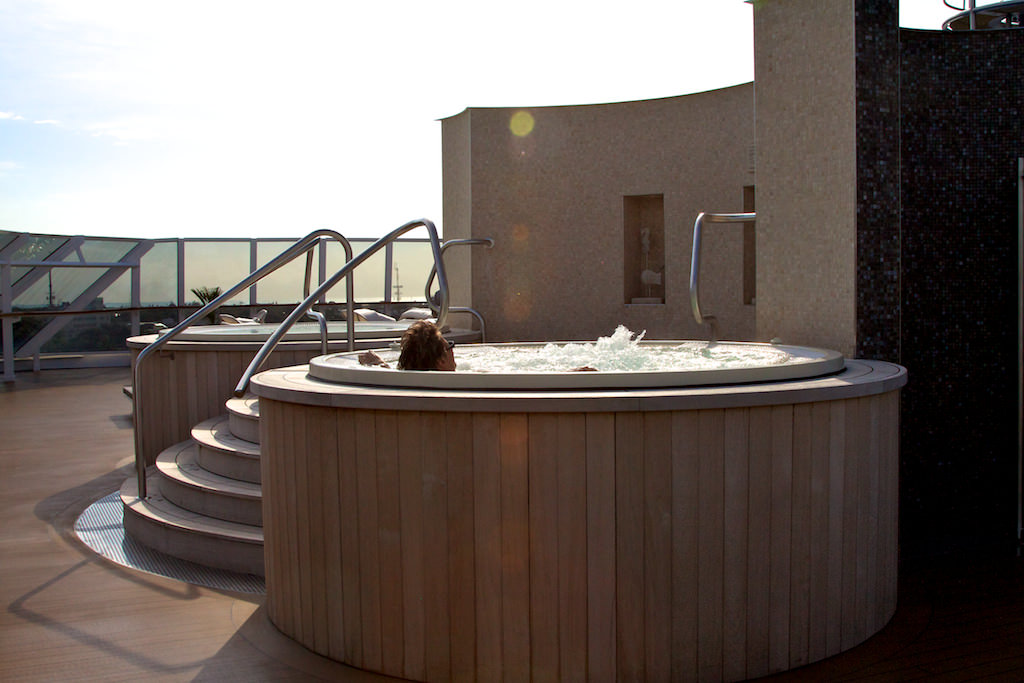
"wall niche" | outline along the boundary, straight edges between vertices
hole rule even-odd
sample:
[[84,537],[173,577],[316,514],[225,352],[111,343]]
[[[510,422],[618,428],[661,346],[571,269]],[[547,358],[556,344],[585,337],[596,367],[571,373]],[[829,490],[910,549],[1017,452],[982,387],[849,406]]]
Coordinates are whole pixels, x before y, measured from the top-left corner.
[[624,301],[628,304],[665,304],[665,293],[664,195],[646,195],[624,196],[623,227]]

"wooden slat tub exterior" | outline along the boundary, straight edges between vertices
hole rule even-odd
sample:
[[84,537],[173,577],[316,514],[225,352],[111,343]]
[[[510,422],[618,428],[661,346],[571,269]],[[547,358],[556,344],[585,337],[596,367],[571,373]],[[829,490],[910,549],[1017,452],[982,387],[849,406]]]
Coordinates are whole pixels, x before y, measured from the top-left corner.
[[[225,401],[230,397],[242,373],[256,352],[252,344],[246,344],[246,349],[223,349],[223,345],[208,345],[170,342],[166,351],[160,350],[145,360],[141,377],[141,392],[136,388],[137,403],[145,406],[142,420],[136,420],[134,428],[141,431],[143,449],[147,464],[151,465],[164,449],[189,438],[192,427],[207,419],[223,414]],[[319,342],[285,346],[268,357],[266,368],[284,367],[306,362],[320,353]],[[130,345],[133,369],[137,357],[144,345]]]
[[[489,411],[487,399],[423,396],[414,411],[385,392],[316,388],[287,401],[288,370],[260,375],[268,613],[279,629],[312,650],[355,666],[415,680],[742,680],[788,669],[835,654],[865,640],[888,623],[896,607],[898,415],[902,368],[876,363],[873,381],[804,380],[807,391],[746,393],[728,405],[721,390],[689,389],[673,408],[663,391],[650,403],[659,409],[622,410],[594,395],[560,398],[564,413],[538,397],[534,410]],[[445,410],[424,410],[440,402]]]
[[[140,379],[141,387],[133,387],[133,395],[140,397],[138,403],[144,406],[142,419],[135,419],[135,429],[141,432],[142,448],[147,465],[152,465],[164,449],[189,438],[193,426],[207,419],[224,414],[225,406],[242,374],[261,347],[260,342],[224,341],[187,341],[173,340],[145,360]],[[263,368],[270,369],[302,364],[321,354],[320,341],[282,341],[264,363]],[[156,335],[144,335],[127,339],[133,371],[140,351],[156,339]],[[480,332],[468,330],[452,330],[446,335],[458,342],[478,341]],[[356,348],[386,348],[391,339],[357,339]],[[347,341],[331,339],[327,349],[333,353],[347,350]]]

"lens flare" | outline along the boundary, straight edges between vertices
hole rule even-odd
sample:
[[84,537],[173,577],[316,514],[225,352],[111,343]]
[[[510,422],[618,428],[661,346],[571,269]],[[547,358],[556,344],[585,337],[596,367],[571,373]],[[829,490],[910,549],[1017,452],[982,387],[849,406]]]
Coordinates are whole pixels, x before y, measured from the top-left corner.
[[520,323],[529,320],[531,316],[532,306],[532,296],[530,291],[524,288],[520,290],[511,292],[506,296],[503,308],[507,320],[514,323]]
[[523,111],[519,111],[512,115],[509,126],[512,133],[518,137],[524,137],[530,134],[534,128],[535,122],[534,118],[529,112]]

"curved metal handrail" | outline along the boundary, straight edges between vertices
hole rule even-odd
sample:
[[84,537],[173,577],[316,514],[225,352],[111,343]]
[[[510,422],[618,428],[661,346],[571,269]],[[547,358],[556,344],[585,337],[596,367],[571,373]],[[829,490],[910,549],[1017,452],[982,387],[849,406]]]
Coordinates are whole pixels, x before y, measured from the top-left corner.
[[[321,355],[326,355],[328,352],[328,341],[329,337],[327,320],[323,313],[312,309],[306,312],[306,315],[316,321],[320,330],[321,344]],[[354,350],[354,343],[350,343],[348,351]]]
[[971,31],[976,30],[976,20],[975,15],[976,5],[975,0],[963,0],[962,6],[958,7],[950,3],[950,0],[943,0],[944,4],[951,9],[957,10],[960,13],[944,21],[942,26],[943,30],[951,30],[950,25],[956,20],[966,16],[968,17],[968,26]]
[[958,13],[943,22],[942,29],[949,31],[974,31],[1017,30],[1021,29],[1024,18],[1024,3],[1020,0],[1004,0],[979,6],[976,5],[975,0],[963,0],[960,7],[944,0],[944,4],[951,9],[958,10]]
[[701,236],[703,223],[742,223],[754,221],[757,213],[752,212],[748,213],[714,214],[701,212],[695,220],[694,227],[689,290],[691,307],[695,320],[699,324],[708,324],[711,329],[711,342],[717,342],[719,331],[716,318],[714,316],[702,313],[699,300],[699,281]]
[[295,307],[259,350],[243,374],[234,391],[235,396],[243,396],[253,375],[257,372],[280,340],[297,320],[304,315],[321,295],[332,287],[343,277],[350,276],[353,270],[375,253],[406,232],[418,227],[425,227],[428,231],[441,294],[441,302],[436,324],[441,327],[447,317],[449,300],[447,277],[441,257],[441,248],[434,223],[426,219],[419,219],[407,223],[374,242],[358,256],[349,259],[346,264]]
[[[489,248],[493,248],[494,244],[494,240],[490,238],[461,238],[445,241],[441,247],[441,257],[450,246],[467,245],[483,245]],[[467,307],[449,307],[449,313],[458,312],[464,312],[473,315],[479,323],[481,334],[481,341],[486,342],[485,322],[481,314],[473,308]],[[431,297],[431,289],[436,272],[436,264],[432,268],[427,280],[424,293],[427,304],[434,313],[437,314],[437,308],[433,303]]]
[[[142,350],[136,358],[133,373],[134,406],[136,427],[134,431],[136,470],[138,481],[138,494],[140,499],[147,496],[145,459],[143,453],[142,421],[141,416],[144,402],[140,400],[142,393],[140,389],[140,369],[144,360],[196,321],[217,308],[241,291],[246,289],[303,253],[308,251],[306,288],[308,292],[312,249],[323,237],[330,237],[340,242],[345,250],[347,261],[352,259],[352,246],[346,238],[335,230],[321,229],[310,233],[282,252],[275,258],[205,305],[167,332],[159,336]],[[347,283],[348,334],[350,350],[354,349],[354,286],[351,276]]]

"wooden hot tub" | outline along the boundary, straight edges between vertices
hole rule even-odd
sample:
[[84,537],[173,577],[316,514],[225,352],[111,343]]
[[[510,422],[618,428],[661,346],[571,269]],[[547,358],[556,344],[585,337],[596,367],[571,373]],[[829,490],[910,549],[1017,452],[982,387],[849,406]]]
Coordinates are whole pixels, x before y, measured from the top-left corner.
[[282,632],[319,654],[357,667],[416,680],[570,678],[581,680],[742,680],[796,667],[850,649],[883,628],[896,610],[899,391],[906,381],[905,368],[884,362],[847,360],[843,372],[823,377],[754,384],[602,390],[494,390],[363,386],[310,379],[306,366],[270,370],[254,377],[253,388],[260,400],[268,616]]

